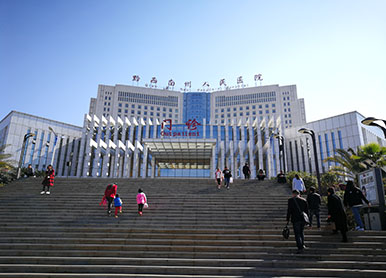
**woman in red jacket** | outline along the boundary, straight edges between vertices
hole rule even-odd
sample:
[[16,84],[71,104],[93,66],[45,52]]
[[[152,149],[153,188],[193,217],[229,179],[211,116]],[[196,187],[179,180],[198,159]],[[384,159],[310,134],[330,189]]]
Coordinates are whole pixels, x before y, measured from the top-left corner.
[[115,184],[110,184],[106,187],[105,194],[106,195],[104,195],[108,203],[107,211],[108,215],[111,215],[111,206],[117,192],[117,185]]
[[53,169],[52,165],[48,165],[47,168],[47,170],[45,174],[45,177],[42,183],[43,187],[43,188],[40,194],[42,195],[45,194],[50,195],[50,186],[51,188],[54,184],[55,172]]

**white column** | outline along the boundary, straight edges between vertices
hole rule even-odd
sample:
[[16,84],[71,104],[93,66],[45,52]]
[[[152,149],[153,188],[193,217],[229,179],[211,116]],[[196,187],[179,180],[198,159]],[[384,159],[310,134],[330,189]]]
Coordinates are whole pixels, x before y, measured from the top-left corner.
[[81,144],[81,139],[77,138],[76,137],[74,144],[74,149],[72,159],[71,166],[71,170],[70,174],[71,176],[75,176],[75,173],[77,165],[77,160],[80,164],[80,161],[78,161],[79,155],[78,151],[79,147],[80,142]]
[[[65,163],[65,167],[64,176],[68,176],[70,175],[71,165],[69,167],[68,165],[69,161],[72,165],[71,156],[71,152],[72,152],[74,138],[69,137],[68,139],[68,143],[65,147],[65,148],[67,152],[64,163]],[[67,138],[66,141],[67,143]]]

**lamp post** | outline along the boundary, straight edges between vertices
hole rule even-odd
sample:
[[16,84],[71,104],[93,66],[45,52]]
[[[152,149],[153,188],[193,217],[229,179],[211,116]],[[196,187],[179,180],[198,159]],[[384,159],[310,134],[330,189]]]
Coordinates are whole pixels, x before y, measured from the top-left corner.
[[274,134],[274,138],[277,138],[278,139],[279,147],[279,156],[282,151],[283,165],[283,169],[281,169],[285,174],[286,170],[285,154],[284,141],[285,141],[283,136],[282,136],[278,134]]
[[24,136],[21,151],[18,165],[17,178],[18,179],[19,179],[21,175],[21,169],[24,155],[25,151],[25,148],[26,142],[30,137],[34,136],[34,133],[26,133]]
[[363,124],[369,126],[375,126],[379,128],[383,131],[385,139],[386,139],[386,128],[374,122],[379,121],[380,121],[384,123],[385,127],[386,125],[386,120],[378,119],[377,119],[373,117],[367,117],[360,122]]
[[321,193],[321,181],[320,176],[318,159],[317,152],[315,135],[314,131],[310,129],[304,128],[302,128],[298,130],[299,133],[306,134],[310,135],[312,139],[314,154],[315,164],[317,177],[318,187],[319,192]]

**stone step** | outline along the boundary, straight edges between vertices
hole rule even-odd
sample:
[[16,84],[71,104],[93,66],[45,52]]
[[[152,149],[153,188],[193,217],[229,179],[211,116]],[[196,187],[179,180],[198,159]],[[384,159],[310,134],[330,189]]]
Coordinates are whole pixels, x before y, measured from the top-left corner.
[[76,273],[92,274],[97,273],[102,274],[106,273],[115,274],[140,274],[153,275],[157,274],[166,275],[170,274],[179,275],[230,275],[248,277],[257,277],[260,275],[267,275],[271,274],[280,275],[298,275],[297,277],[307,276],[320,277],[384,277],[386,274],[386,270],[362,269],[355,269],[319,268],[315,267],[309,268],[304,267],[284,268],[274,268],[270,267],[266,268],[262,267],[209,267],[187,266],[173,266],[133,265],[113,265],[109,264],[103,265],[68,265],[64,266],[58,265],[50,265],[46,264],[42,265],[16,264],[1,264],[0,267],[4,272],[17,272],[54,273],[65,273],[69,275]]

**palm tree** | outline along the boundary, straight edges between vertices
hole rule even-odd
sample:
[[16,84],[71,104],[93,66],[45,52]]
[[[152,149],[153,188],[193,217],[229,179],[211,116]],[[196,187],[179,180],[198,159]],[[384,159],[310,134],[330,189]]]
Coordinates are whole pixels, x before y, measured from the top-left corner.
[[370,160],[371,161],[381,168],[386,166],[386,147],[383,147],[376,143],[371,143],[366,145],[358,147],[356,152],[351,148],[347,150],[339,149],[336,150],[337,154],[332,157],[328,157],[325,161],[329,161],[337,163],[338,165],[333,167],[331,171],[337,175],[351,178],[356,179],[356,175],[372,167],[366,161]]
[[357,154],[352,156],[352,158],[359,162],[364,163],[369,160],[376,164],[377,166],[381,168],[385,166],[386,166],[386,147],[380,146],[379,144],[375,143],[372,143],[365,145],[358,148]]
[[354,179],[355,179],[357,174],[365,170],[366,170],[366,165],[355,159],[354,160],[354,156],[357,156],[357,154],[353,149],[349,148],[347,151],[343,149],[336,149],[336,153],[333,157],[329,157],[324,160],[327,161],[334,162],[338,164],[330,169],[331,172],[343,177],[348,177]]

